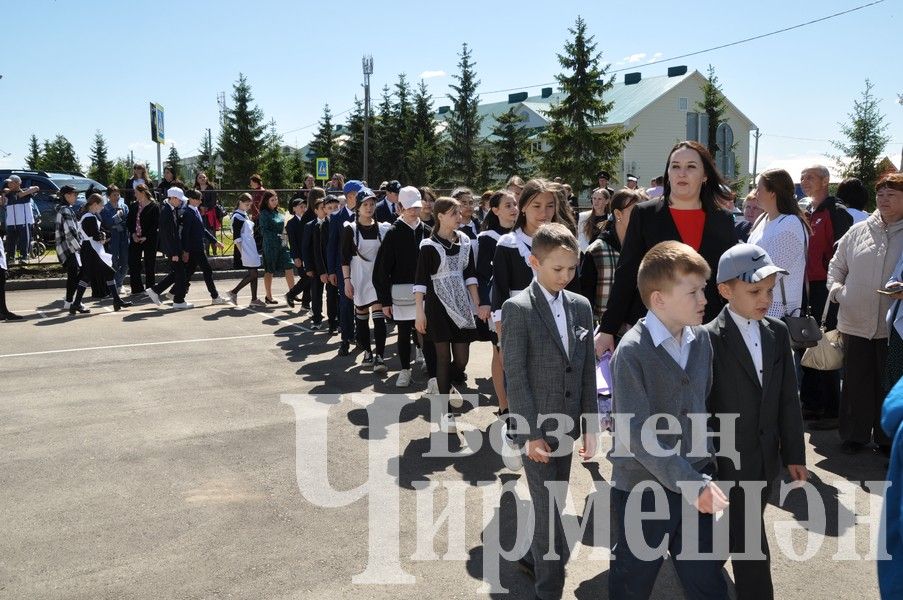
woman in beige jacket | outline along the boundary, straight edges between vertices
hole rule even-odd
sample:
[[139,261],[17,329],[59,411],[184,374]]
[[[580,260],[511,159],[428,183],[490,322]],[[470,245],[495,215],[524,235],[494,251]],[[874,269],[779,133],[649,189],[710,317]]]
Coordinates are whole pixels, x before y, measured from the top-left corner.
[[881,452],[889,453],[890,441],[880,427],[881,409],[886,392],[884,384],[884,370],[887,353],[888,326],[886,316],[892,300],[876,291],[885,287],[903,250],[903,175],[895,174],[880,179],[877,188],[877,210],[864,221],[855,225],[841,238],[828,270],[829,299],[839,304],[838,329],[843,335],[844,351],[844,381],[840,404],[839,427],[843,452],[854,455],[874,439]]

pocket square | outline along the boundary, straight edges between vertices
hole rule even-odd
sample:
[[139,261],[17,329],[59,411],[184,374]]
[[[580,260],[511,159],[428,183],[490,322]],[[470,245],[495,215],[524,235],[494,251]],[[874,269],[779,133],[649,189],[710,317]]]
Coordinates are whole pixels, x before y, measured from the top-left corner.
[[589,330],[580,326],[576,326],[574,330],[575,336],[578,341],[583,341],[589,332]]

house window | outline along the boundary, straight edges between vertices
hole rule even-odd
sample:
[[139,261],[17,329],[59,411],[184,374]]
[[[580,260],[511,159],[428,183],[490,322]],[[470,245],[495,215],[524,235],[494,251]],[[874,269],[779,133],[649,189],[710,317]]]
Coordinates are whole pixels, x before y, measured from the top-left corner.
[[688,110],[688,98],[684,97],[679,97],[678,100],[678,106],[679,110],[683,111]]
[[686,139],[690,141],[699,141],[699,114],[695,112],[688,112],[686,115]]

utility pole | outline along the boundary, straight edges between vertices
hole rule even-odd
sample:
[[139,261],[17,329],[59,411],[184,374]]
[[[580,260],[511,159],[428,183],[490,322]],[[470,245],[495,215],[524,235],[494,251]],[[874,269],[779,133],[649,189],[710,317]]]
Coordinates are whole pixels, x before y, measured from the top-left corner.
[[755,187],[757,174],[757,159],[759,143],[759,139],[761,136],[760,130],[756,128],[754,135],[755,141],[754,154],[752,174],[752,180],[750,183],[750,188]]
[[363,152],[362,179],[366,181],[368,177],[368,156],[369,134],[369,116],[370,94],[370,76],[373,72],[373,60],[371,55],[365,55],[362,60],[362,64],[364,79],[365,96],[364,103],[364,120],[363,143]]

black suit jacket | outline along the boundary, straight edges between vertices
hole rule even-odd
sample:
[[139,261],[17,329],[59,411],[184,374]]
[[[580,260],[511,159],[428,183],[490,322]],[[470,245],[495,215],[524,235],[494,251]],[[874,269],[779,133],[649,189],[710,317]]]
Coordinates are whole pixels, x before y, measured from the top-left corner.
[[205,227],[201,216],[189,207],[185,207],[181,212],[181,223],[180,238],[182,250],[194,254],[203,254],[205,238],[212,239],[215,244],[216,240]]
[[[142,237],[145,237],[152,241],[155,247],[158,233],[160,209],[159,205],[155,202],[151,202],[141,210],[141,215],[140,220],[142,231]],[[136,201],[129,205],[129,212],[126,218],[126,223],[127,229],[130,235],[136,233],[136,228],[139,209],[139,203]]]
[[393,223],[398,217],[398,211],[397,204],[395,212],[392,212],[389,205],[390,203],[389,199],[384,198],[377,203],[374,217],[379,222],[384,222]]
[[[624,324],[632,325],[646,313],[637,286],[637,275],[640,263],[647,251],[660,242],[673,240],[682,241],[679,232],[670,212],[667,200],[663,198],[640,203],[633,209],[615,274],[606,309],[600,322],[601,331],[615,335]],[[705,322],[713,319],[724,305],[724,301],[718,293],[715,278],[720,257],[729,248],[738,243],[732,215],[726,211],[718,209],[706,216],[699,253],[703,256],[711,270],[711,276],[707,282],[705,292],[707,303],[705,310]]]
[[320,224],[315,220],[306,225],[305,238],[305,247],[308,253],[304,255],[305,270],[313,270],[317,276],[324,274],[328,274],[326,258],[328,236],[329,234],[329,221],[327,220]]
[[[805,464],[805,446],[795,367],[788,330],[780,320],[767,317],[759,324],[763,359],[763,377],[760,385],[749,351],[736,324],[725,307],[714,320],[705,325],[710,337],[713,350],[713,385],[706,405],[710,413],[739,413],[735,428],[735,445],[740,457],[739,467],[726,457],[717,457],[718,478],[725,481],[752,481],[765,480],[770,485],[780,473],[782,465]],[[720,424],[717,419],[712,419],[713,430],[719,431]]]
[[181,256],[182,248],[180,234],[180,217],[177,209],[173,209],[167,201],[160,210],[158,247],[165,257]]
[[302,259],[302,250],[304,242],[303,237],[304,224],[299,217],[293,216],[285,223],[285,228],[289,244],[291,257],[294,259]]

